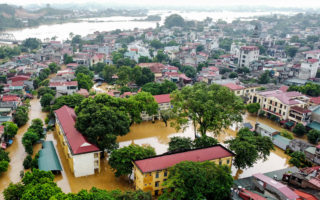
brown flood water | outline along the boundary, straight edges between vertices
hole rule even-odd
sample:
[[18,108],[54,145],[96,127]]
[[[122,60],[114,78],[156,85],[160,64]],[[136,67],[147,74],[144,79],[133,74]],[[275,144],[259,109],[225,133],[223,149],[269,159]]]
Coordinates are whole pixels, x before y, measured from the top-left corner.
[[[107,158],[101,160],[101,172],[85,177],[75,178],[73,174],[70,170],[68,162],[65,157],[62,147],[54,130],[47,133],[46,140],[49,141],[53,141],[57,150],[59,158],[63,167],[63,171],[55,176],[55,180],[64,192],[77,192],[83,189],[89,190],[94,186],[98,188],[110,190],[119,188],[119,189],[123,190],[132,188],[132,182],[126,177],[115,178],[113,173],[107,163]],[[194,130],[192,124],[184,133],[180,132],[176,132],[174,128],[168,127],[161,121],[157,120],[154,124],[150,121],[139,124],[133,124],[130,128],[130,132],[126,135],[122,137],[118,137],[118,142],[120,143],[120,147],[126,146],[131,144],[150,145],[155,148],[157,154],[162,154],[167,150],[170,137],[176,136],[189,137],[194,139]],[[8,185],[11,181],[15,183],[20,181],[19,172],[23,169],[22,164],[23,160],[26,156],[23,145],[21,143],[22,136],[29,126],[32,119],[39,118],[44,119],[46,117],[46,113],[41,111],[41,107],[38,99],[33,99],[31,102],[31,107],[29,113],[29,122],[24,126],[19,128],[18,134],[14,139],[13,144],[6,150],[10,151],[11,162],[8,171],[3,173],[0,177],[1,181],[0,186],[1,193]],[[268,160],[264,162],[260,161],[257,162],[254,167],[244,170],[237,170],[232,166],[232,174],[235,179],[247,177],[257,173],[263,173],[289,167],[288,160],[288,156],[280,149],[276,147],[276,151],[272,152]],[[221,144],[225,140],[236,136],[237,126],[232,126],[218,137],[217,138]],[[270,120],[260,119],[258,120],[274,128],[280,129],[275,122],[274,125]],[[244,115],[244,122],[251,122],[253,126],[256,118],[256,117]],[[41,148],[41,144],[34,145],[34,155]],[[207,135],[213,136],[212,132]]]

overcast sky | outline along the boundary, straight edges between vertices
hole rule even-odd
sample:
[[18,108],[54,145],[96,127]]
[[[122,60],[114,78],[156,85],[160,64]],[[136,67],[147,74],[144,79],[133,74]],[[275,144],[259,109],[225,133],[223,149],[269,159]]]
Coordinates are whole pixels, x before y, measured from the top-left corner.
[[149,4],[158,5],[191,5],[204,6],[208,5],[212,6],[223,5],[227,6],[236,5],[265,5],[277,7],[320,7],[320,0],[306,0],[302,1],[294,0],[295,1],[289,0],[269,0],[265,1],[257,0],[225,0],[221,1],[205,0],[200,1],[190,0],[162,0],[158,1],[142,0],[120,0],[122,1],[116,0],[52,0],[54,1],[46,0],[0,0],[0,3],[5,3],[19,5],[34,4],[34,3],[38,4],[53,3],[71,3],[71,2],[75,3],[94,2],[103,3],[114,2],[128,4],[151,5]]

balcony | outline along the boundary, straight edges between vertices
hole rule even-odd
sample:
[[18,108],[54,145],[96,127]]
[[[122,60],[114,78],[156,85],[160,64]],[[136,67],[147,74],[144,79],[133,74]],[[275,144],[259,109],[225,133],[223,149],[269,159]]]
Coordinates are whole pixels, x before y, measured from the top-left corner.
[[263,110],[272,114],[280,117],[281,115],[282,117],[282,115],[271,110],[264,108],[263,109]]

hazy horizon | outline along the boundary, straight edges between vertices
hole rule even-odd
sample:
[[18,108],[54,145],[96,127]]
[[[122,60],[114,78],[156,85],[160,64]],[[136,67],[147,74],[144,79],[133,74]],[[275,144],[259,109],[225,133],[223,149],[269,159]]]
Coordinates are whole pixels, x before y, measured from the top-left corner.
[[177,1],[167,0],[163,0],[159,2],[154,2],[150,3],[150,1],[140,0],[132,1],[128,0],[124,0],[117,2],[114,0],[90,0],[92,1],[84,0],[77,0],[76,2],[73,0],[55,0],[54,2],[50,1],[38,0],[15,0],[14,2],[6,0],[0,0],[1,5],[4,3],[16,5],[44,4],[48,3],[53,4],[66,4],[71,3],[78,4],[91,3],[93,2],[102,4],[106,3],[115,4],[124,4],[132,6],[136,5],[137,6],[177,6],[181,5],[181,7],[190,6],[198,6],[196,7],[205,6],[213,7],[222,6],[263,6],[278,7],[276,8],[283,7],[312,8],[316,8],[320,7],[320,1],[308,0],[303,1],[303,3],[299,1],[291,1],[287,0],[283,1],[274,0],[264,1],[251,0],[242,0],[240,5],[239,1],[231,0],[226,0],[220,3],[213,2],[211,1],[205,0],[200,3],[196,1],[191,0]]

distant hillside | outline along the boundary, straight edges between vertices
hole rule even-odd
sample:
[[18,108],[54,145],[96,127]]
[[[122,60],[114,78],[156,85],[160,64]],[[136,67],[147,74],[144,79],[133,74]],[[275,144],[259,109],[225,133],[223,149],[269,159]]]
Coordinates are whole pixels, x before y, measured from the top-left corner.
[[35,13],[45,13],[45,15],[62,15],[69,14],[71,11],[64,10],[51,8],[44,8],[40,9],[36,11],[32,12]]
[[7,4],[0,4],[0,14],[4,14],[2,15],[7,16],[9,17],[10,16],[14,16],[15,14],[15,9]]

